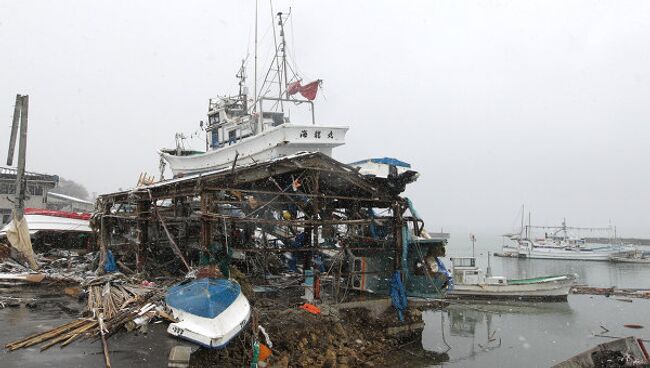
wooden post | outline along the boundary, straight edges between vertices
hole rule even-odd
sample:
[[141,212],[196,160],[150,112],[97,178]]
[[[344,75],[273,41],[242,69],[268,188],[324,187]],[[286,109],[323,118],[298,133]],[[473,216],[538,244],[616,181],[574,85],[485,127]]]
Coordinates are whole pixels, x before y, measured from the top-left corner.
[[97,271],[98,274],[104,274],[105,272],[104,268],[106,260],[107,251],[108,245],[109,240],[107,219],[105,215],[110,211],[105,209],[102,214],[100,220],[100,231],[99,246],[100,250],[99,257],[99,263]]
[[[212,239],[212,228],[211,223],[206,216],[202,216],[200,224],[201,228],[200,239],[200,245],[204,250],[208,250],[210,243]],[[201,194],[200,205],[201,203],[201,211],[203,215],[209,213],[210,193],[206,191],[202,191]]]
[[148,231],[149,229],[150,207],[152,204],[148,201],[139,201],[136,206],[137,222],[137,236],[136,259],[136,272],[142,272],[144,264],[146,260],[146,252],[144,251],[149,241],[149,235]]

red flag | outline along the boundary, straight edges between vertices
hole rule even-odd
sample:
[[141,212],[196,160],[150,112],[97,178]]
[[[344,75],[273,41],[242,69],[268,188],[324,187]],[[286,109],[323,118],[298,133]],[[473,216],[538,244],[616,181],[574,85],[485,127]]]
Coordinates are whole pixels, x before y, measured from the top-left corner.
[[300,84],[300,80],[293,82],[288,85],[287,86],[287,92],[289,95],[293,95],[299,92],[301,92],[300,91],[302,87]]
[[317,80],[301,87],[300,92],[302,96],[309,100],[314,100],[316,96],[320,82],[320,80]]

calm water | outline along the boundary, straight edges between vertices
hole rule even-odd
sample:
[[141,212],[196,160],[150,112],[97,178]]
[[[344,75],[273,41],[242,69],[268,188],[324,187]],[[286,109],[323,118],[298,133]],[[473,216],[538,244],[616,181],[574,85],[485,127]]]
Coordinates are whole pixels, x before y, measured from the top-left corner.
[[[570,295],[567,303],[500,303],[454,304],[444,311],[429,311],[424,314],[426,325],[423,337],[423,347],[428,351],[447,352],[451,360],[441,366],[454,367],[547,367],[564,360],[595,345],[612,339],[594,335],[602,332],[601,325],[609,330],[605,335],[618,336],[634,335],[641,338],[650,339],[650,300],[634,299],[631,303],[601,296]],[[603,287],[650,288],[650,266],[639,264],[619,264],[604,262],[537,260],[492,257],[490,261],[493,274],[511,277],[530,277],[548,274],[577,273],[579,283]],[[500,251],[501,241],[496,238],[476,246],[476,254],[480,267],[487,266],[487,252]],[[447,256],[472,256],[471,243],[450,239]],[[622,325],[631,323],[643,325],[644,329],[628,329]]]

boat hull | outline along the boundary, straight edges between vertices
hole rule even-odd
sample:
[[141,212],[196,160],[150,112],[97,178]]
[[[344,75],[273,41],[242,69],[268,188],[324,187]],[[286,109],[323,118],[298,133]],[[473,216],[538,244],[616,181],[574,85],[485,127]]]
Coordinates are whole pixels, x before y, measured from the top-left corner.
[[[239,334],[245,327],[250,319],[251,311],[250,306],[243,294],[240,294],[236,301],[226,310],[221,314],[213,319],[200,317],[172,307],[172,313],[180,322],[170,324],[167,331],[170,334],[193,342],[205,347],[215,349],[225,348],[230,340]],[[236,323],[232,323],[232,321],[240,321]],[[223,331],[216,334],[215,331]]]
[[[524,280],[512,280],[517,284],[459,284],[455,285],[453,290],[448,292],[448,297],[459,298],[486,299],[530,300],[549,301],[565,301],[575,281],[575,275],[566,275],[566,276],[532,279],[529,283]],[[531,281],[533,280],[542,280],[540,281]]]
[[169,165],[172,172],[175,177],[196,173],[226,168],[232,166],[236,159],[238,165],[253,164],[257,162],[265,162],[279,157],[283,157],[302,152],[321,152],[331,157],[333,147],[343,145],[348,127],[333,127],[310,125],[303,125],[283,124],[253,136],[242,139],[236,143],[214,150],[198,154],[183,156],[179,156],[164,152],[160,152],[161,156]]
[[208,348],[218,349],[226,347],[229,342],[242,331],[250,320],[251,308],[247,299],[241,292],[239,285],[231,281],[222,279],[201,279],[183,283],[171,288],[166,297],[166,303],[171,310],[173,315],[179,322],[171,323],[166,331],[170,334],[188,340]]
[[610,261],[618,263],[639,263],[650,264],[650,258],[642,258],[628,257],[624,257],[612,256],[611,258],[610,256]]
[[505,257],[540,259],[573,260],[596,261],[609,261],[612,256],[627,252],[624,250],[610,250],[606,251],[588,250],[578,250],[556,249],[550,248],[544,249],[536,248],[531,250],[511,248],[508,249],[504,248],[503,252],[497,253],[494,255]]
[[[79,232],[92,233],[88,219],[72,218],[35,214],[25,214],[24,217],[27,222],[30,234],[31,235],[41,232],[45,232],[49,231],[54,232]],[[6,236],[6,234],[9,229],[9,225],[7,225],[2,229],[0,231],[0,236]]]

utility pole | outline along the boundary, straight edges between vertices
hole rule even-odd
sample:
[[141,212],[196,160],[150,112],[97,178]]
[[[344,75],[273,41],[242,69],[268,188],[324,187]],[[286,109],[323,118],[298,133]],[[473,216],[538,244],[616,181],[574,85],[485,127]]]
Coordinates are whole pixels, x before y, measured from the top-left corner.
[[[26,188],[26,182],[24,178],[26,161],[27,130],[28,124],[28,113],[29,97],[26,95],[23,96],[17,95],[17,105],[20,98],[20,133],[17,170],[16,183],[16,194],[14,206],[14,218],[16,222],[20,222],[23,218],[24,214],[24,204]],[[10,150],[11,156],[13,156],[13,148],[10,141]],[[15,146],[15,137],[11,136],[12,140]],[[16,116],[14,116],[14,123],[16,120]],[[13,160],[13,157],[7,157],[10,158]],[[12,134],[13,132],[13,125],[12,127]]]
[[15,148],[16,139],[19,126],[20,114],[22,103],[22,96],[17,94],[13,118],[8,151],[7,161],[7,165],[9,166],[13,165],[13,159]]
[[[18,121],[20,121],[20,132],[18,156],[17,171],[15,184],[16,188],[14,206],[13,223],[15,224],[19,234],[21,233],[21,229],[27,230],[26,224],[23,223],[24,219],[24,207],[26,188],[25,170],[26,162],[27,139],[28,117],[29,99],[28,95],[17,95],[14,113],[8,158],[7,161],[8,165],[12,165],[16,139]],[[32,247],[28,232],[24,235],[17,235],[17,239],[13,240],[8,236],[11,244],[22,253],[27,259],[32,269],[37,270],[39,267],[34,258]]]

